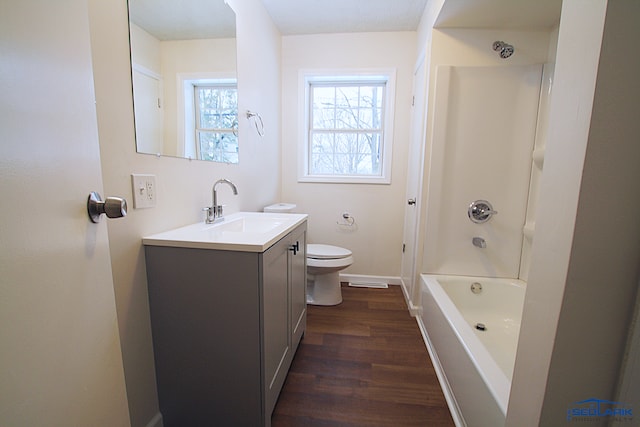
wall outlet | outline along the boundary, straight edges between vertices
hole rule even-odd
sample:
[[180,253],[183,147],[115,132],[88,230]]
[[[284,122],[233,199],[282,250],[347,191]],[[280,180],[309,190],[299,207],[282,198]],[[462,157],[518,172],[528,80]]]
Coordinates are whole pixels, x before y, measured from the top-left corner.
[[132,174],[133,204],[135,209],[156,207],[156,186],[155,175],[143,174]]

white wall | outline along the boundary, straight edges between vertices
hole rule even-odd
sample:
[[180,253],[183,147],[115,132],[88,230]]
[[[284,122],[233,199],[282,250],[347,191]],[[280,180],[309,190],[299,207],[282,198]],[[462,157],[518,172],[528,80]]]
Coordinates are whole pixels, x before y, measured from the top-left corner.
[[161,63],[161,45],[159,40],[137,25],[132,23],[130,28],[131,34],[131,45],[132,55],[135,63],[144,67],[158,74],[162,74]]
[[418,58],[423,55],[429,52],[431,48],[432,32],[433,29],[438,16],[444,5],[445,0],[433,0],[428,1],[424,11],[417,31],[418,35],[416,55]]
[[[251,108],[264,116],[266,135],[259,138],[247,120],[240,119],[240,165],[230,165],[140,154],[135,153],[126,1],[109,1],[91,0],[90,4],[93,57],[99,131],[105,194],[125,196],[130,202],[129,215],[124,219],[108,223],[111,255],[119,325],[132,426],[145,426],[158,412],[144,257],[141,236],[204,220],[201,208],[211,204],[211,187],[214,181],[225,176],[237,184],[239,195],[234,196],[223,188],[218,194],[229,213],[240,210],[256,210],[279,199],[280,179],[280,35],[259,0],[229,1],[237,16],[238,74],[239,84],[239,112]],[[132,210],[131,173],[151,173],[157,176],[157,205],[154,209]]]
[[[636,119],[640,106],[640,86],[637,81],[640,70],[640,58],[626,53],[634,50],[640,35],[637,18],[640,14],[640,4],[634,0],[601,1],[564,0],[559,30],[554,87],[550,108],[549,133],[541,185],[531,266],[507,420],[507,426],[561,425],[566,422],[567,411],[573,403],[590,398],[613,400],[638,283],[638,260],[640,256],[640,194],[638,190],[640,149],[640,122]],[[604,419],[589,425],[605,425],[608,420]]]
[[[299,211],[309,214],[309,242],[331,244],[348,248],[353,251],[355,263],[344,272],[375,276],[400,276],[400,272],[406,176],[406,160],[409,138],[411,94],[416,45],[416,33],[412,32],[366,33],[295,36],[283,37],[282,103],[282,201],[296,203]],[[301,183],[297,182],[297,172],[298,152],[301,147],[299,124],[303,122],[303,106],[299,104],[299,70],[304,69],[346,69],[396,68],[396,93],[391,185]],[[350,229],[336,225],[345,210],[355,218],[357,226]]]

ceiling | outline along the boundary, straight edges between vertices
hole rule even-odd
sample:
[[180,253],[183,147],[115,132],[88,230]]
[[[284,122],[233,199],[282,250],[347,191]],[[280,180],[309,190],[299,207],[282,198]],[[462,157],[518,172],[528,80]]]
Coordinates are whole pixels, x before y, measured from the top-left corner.
[[[275,24],[283,35],[358,32],[413,31],[417,29],[425,7],[430,0],[261,0]],[[234,12],[221,0],[130,0],[132,20],[162,40],[177,39],[235,37]],[[446,0],[435,25],[440,28],[480,28],[533,29],[550,28],[558,23],[562,0]]]
[[232,9],[222,0],[128,0],[130,20],[160,40],[179,40],[217,38],[235,38],[235,15]]
[[[326,33],[392,31],[413,31],[417,29],[427,3],[435,0],[261,0],[268,12],[283,35]],[[562,0],[446,0],[435,25],[440,28],[479,28],[532,29],[551,28],[559,22]]]
[[559,23],[562,0],[446,0],[436,22],[436,28],[475,28],[508,29],[542,29],[551,28]]
[[276,25],[283,35],[329,33],[392,31],[412,31],[417,29],[425,7],[427,0],[262,0],[265,7]]

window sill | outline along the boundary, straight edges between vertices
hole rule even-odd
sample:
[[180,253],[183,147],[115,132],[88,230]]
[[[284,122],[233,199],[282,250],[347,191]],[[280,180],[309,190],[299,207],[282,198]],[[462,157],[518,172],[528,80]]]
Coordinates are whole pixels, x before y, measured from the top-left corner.
[[385,185],[391,184],[391,180],[390,177],[382,177],[346,176],[324,175],[314,175],[312,176],[308,175],[297,178],[299,183],[321,183],[344,184],[362,184]]

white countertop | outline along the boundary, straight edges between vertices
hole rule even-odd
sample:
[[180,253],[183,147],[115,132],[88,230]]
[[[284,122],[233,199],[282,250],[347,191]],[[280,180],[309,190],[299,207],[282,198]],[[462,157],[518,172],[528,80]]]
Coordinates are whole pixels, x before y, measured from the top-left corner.
[[212,224],[201,222],[160,233],[143,237],[143,244],[149,246],[157,246],[210,249],[251,252],[263,252],[307,219],[308,215],[304,214],[276,213],[248,212],[239,212],[225,216],[223,221]]

